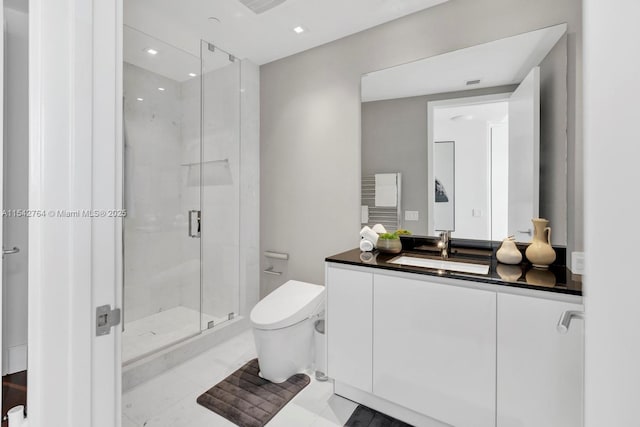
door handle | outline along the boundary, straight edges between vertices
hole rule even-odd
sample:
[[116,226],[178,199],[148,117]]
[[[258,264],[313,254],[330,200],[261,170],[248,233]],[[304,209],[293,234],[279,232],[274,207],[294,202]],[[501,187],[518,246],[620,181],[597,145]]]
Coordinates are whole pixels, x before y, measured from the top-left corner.
[[3,259],[5,255],[15,254],[20,252],[20,250],[19,248],[14,246],[12,249],[3,249],[2,253],[2,257]]
[[197,210],[189,210],[188,215],[188,235],[193,238],[200,238],[201,234],[201,211]]
[[584,312],[576,311],[565,311],[560,317],[557,325],[557,329],[559,333],[564,334],[568,333],[569,327],[572,319],[575,318],[584,319]]

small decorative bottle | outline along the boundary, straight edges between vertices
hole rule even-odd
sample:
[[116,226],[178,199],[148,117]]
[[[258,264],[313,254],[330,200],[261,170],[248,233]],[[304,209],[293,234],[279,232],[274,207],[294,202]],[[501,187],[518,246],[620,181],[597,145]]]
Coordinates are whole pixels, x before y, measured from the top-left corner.
[[549,222],[547,219],[539,218],[532,219],[534,227],[534,234],[532,242],[527,248],[525,254],[528,260],[532,263],[534,267],[541,268],[546,268],[555,261],[556,257],[555,251],[551,245],[551,228],[548,226]]
[[513,265],[518,264],[522,261],[522,255],[520,251],[517,247],[514,240],[514,236],[510,236],[504,239],[501,246],[496,253],[496,257],[500,263]]

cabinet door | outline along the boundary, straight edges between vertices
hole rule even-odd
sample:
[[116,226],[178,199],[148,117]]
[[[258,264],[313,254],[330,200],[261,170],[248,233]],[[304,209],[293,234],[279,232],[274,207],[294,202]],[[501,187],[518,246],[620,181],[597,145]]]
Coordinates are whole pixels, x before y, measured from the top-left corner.
[[495,427],[496,317],[496,293],[423,281],[374,274],[374,335],[373,390],[376,395],[456,427]]
[[372,274],[335,267],[328,267],[327,273],[327,365],[328,375],[338,381],[368,392],[372,392]]
[[583,311],[581,305],[521,296],[498,294],[497,427],[582,427],[584,353],[583,320],[573,318],[567,334],[560,334],[557,330],[557,324],[562,313],[568,310]]

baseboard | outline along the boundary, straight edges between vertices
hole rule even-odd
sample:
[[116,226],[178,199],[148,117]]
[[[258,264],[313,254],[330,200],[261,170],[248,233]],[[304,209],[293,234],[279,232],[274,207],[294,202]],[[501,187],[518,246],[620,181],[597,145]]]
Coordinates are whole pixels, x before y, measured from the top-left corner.
[[27,344],[10,347],[4,350],[2,372],[2,376],[6,375],[27,370]]
[[405,422],[416,427],[453,427],[448,424],[443,423],[437,420],[386,400],[372,394],[342,383],[336,381],[334,384],[334,393],[348,399]]

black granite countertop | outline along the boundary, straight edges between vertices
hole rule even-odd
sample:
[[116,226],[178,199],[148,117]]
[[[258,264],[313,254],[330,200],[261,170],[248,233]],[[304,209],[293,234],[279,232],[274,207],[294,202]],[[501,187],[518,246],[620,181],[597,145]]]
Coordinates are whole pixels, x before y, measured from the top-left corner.
[[495,246],[483,251],[483,248],[463,247],[457,247],[452,250],[453,256],[447,260],[471,263],[479,263],[491,266],[487,275],[438,270],[429,268],[395,264],[388,262],[401,255],[434,259],[439,259],[437,252],[419,250],[423,245],[414,245],[403,239],[403,250],[401,254],[384,253],[377,250],[370,252],[362,252],[357,248],[325,258],[328,262],[420,274],[486,283],[496,285],[522,288],[575,295],[582,295],[582,283],[581,276],[573,274],[563,263],[553,264],[547,269],[534,268],[524,257],[525,261],[518,265],[508,265],[499,263],[495,257]]

